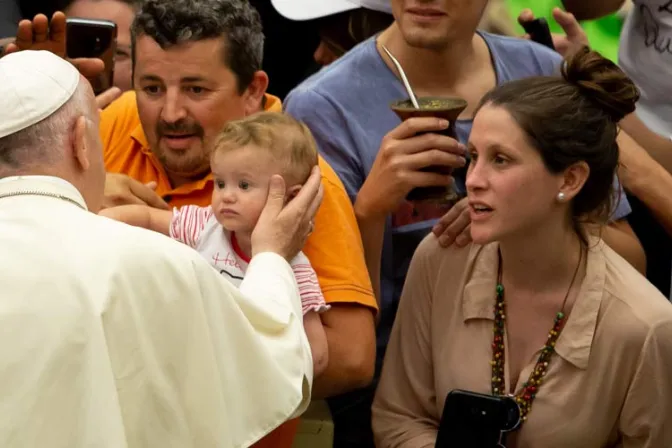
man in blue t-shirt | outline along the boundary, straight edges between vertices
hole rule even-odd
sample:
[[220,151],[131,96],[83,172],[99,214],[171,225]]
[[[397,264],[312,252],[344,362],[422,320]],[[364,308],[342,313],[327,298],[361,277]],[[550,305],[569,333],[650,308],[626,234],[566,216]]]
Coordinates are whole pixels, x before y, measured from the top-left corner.
[[[432,229],[448,209],[437,206],[417,206],[404,200],[413,187],[446,184],[446,177],[421,171],[425,166],[442,165],[458,168],[465,164],[464,146],[471,130],[473,111],[485,93],[497,85],[514,79],[557,73],[561,58],[558,54],[532,42],[475,31],[487,4],[487,0],[416,2],[412,0],[391,0],[394,24],[378,36],[363,42],[341,58],[305,81],[289,94],[285,102],[286,111],[306,123],[314,135],[320,152],[340,176],[354,203],[367,255],[367,261],[381,306],[377,346],[377,375],[382,365],[382,361],[410,260],[418,244]],[[390,108],[390,102],[409,97],[381,46],[385,45],[402,65],[418,96],[459,96],[469,103],[456,124],[457,140],[434,133],[446,126],[434,118],[415,118],[402,123]],[[373,447],[370,425],[370,406],[376,382],[371,387],[329,400],[336,428],[335,447]],[[451,213],[455,219],[449,230],[465,245],[468,241],[468,217],[462,200]],[[629,213],[627,201],[621,200],[613,218],[619,220]],[[623,234],[628,244],[638,244],[636,239],[631,240],[627,229]],[[463,174],[456,177],[457,187],[464,186]],[[292,2],[299,9],[303,1]],[[327,0],[343,3],[347,0]]]

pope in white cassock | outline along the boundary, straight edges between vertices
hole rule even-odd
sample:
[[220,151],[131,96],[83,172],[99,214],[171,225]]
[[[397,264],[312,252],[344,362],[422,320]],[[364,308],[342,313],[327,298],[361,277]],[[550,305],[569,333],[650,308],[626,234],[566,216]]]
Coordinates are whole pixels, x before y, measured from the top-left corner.
[[300,414],[309,403],[313,369],[309,346],[303,330],[300,298],[288,260],[303,246],[320,199],[319,172],[315,172],[295,200],[283,208],[284,185],[276,181],[252,240],[254,256],[240,290],[233,287],[193,250],[159,234],[125,225],[95,214],[103,200],[105,176],[95,100],[90,87],[73,66],[47,51],[23,51],[0,58],[0,335],[0,447],[99,448],[147,447],[168,448],[247,447],[289,418]]

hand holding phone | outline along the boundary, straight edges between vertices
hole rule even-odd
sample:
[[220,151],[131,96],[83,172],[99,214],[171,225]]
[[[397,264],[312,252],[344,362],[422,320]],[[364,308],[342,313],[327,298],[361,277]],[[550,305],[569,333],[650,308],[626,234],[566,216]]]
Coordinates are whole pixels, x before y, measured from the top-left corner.
[[67,18],[66,23],[66,51],[67,57],[72,59],[81,58],[96,58],[102,60],[105,67],[102,73],[90,80],[95,94],[99,95],[113,86],[114,64],[114,58],[116,50],[117,26],[113,21],[75,18]]
[[555,51],[555,48],[549,26],[545,18],[538,18],[530,21],[521,21],[520,23],[524,30],[530,37],[532,41],[539,43]]

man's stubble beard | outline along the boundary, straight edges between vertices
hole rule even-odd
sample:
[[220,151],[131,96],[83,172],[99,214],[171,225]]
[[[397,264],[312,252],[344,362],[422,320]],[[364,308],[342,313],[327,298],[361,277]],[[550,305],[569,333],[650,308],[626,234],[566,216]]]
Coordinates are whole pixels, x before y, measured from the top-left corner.
[[[158,151],[154,150],[153,151],[164,169],[169,175],[176,176],[183,178],[196,180],[203,178],[210,173],[210,162],[205,150],[200,151],[198,155],[186,156],[192,150],[187,150],[184,157],[171,157],[175,152],[158,148]],[[204,145],[203,141],[201,144]]]

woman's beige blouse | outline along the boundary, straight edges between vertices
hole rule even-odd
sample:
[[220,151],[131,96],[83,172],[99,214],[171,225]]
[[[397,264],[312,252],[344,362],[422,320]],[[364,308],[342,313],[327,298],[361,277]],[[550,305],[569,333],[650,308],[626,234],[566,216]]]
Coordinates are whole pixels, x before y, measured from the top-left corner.
[[[527,420],[517,437],[517,448],[672,448],[672,304],[623,259],[601,241],[594,239],[588,252],[587,272],[572,311],[556,345],[556,351]],[[412,260],[386,356],[381,379],[373,407],[373,427],[378,448],[433,448],[446,395],[454,388],[490,394],[493,321],[493,310],[498,263],[496,243],[485,246],[441,249],[431,233],[420,245]],[[521,371],[516,390],[520,389],[534,366],[536,359]]]

